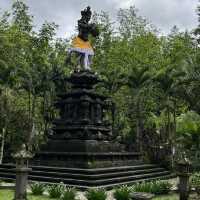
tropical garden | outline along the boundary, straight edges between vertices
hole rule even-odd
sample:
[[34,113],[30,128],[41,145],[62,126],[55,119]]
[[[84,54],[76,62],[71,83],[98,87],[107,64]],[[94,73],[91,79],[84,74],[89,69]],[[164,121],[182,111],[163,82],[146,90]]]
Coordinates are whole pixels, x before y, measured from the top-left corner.
[[[184,151],[192,162],[194,170],[198,171],[200,167],[200,82],[200,18],[198,27],[191,31],[181,31],[175,26],[171,28],[170,34],[164,35],[147,19],[139,15],[135,6],[128,9],[119,9],[117,16],[117,21],[113,22],[107,12],[94,13],[92,20],[97,23],[101,34],[97,39],[92,40],[95,50],[92,68],[102,79],[101,87],[97,88],[99,92],[109,95],[113,101],[111,117],[113,130],[119,141],[126,144],[127,148],[141,150],[144,154],[144,159],[159,162],[163,154],[158,155],[159,147],[167,148],[170,158],[170,162],[166,161],[167,165],[173,166],[180,153]],[[71,38],[57,38],[56,33],[58,26],[53,22],[46,22],[36,31],[34,27],[34,18],[31,14],[27,5],[22,0],[14,1],[11,9],[0,14],[0,147],[0,164],[25,142],[32,152],[37,152],[46,141],[51,127],[51,123],[56,114],[53,104],[58,92],[70,89],[67,85],[63,86],[63,81],[73,70],[72,66],[66,62],[67,54],[67,49],[70,45]],[[200,8],[197,8],[197,15],[200,17]]]

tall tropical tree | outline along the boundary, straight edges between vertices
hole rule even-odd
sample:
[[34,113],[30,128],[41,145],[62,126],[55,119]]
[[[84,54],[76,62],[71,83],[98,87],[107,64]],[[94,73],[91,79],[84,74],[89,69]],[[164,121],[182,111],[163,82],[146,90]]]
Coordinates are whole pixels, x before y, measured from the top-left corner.
[[141,139],[143,128],[143,120],[145,117],[146,112],[145,107],[146,101],[148,97],[148,91],[150,91],[152,89],[149,87],[151,83],[151,74],[148,68],[146,67],[133,67],[132,72],[128,77],[128,81],[127,83],[131,91],[132,101],[132,108],[130,111],[133,115],[135,118],[136,122],[136,142],[138,146],[138,150],[141,150]]

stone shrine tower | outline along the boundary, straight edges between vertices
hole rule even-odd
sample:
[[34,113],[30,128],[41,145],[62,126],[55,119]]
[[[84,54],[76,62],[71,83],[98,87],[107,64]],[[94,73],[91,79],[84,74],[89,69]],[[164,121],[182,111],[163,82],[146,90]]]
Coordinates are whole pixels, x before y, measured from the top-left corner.
[[[46,145],[42,146],[40,151],[35,156],[31,164],[32,171],[28,178],[35,181],[59,183],[63,182],[68,186],[77,187],[83,189],[94,187],[100,187],[111,188],[116,186],[132,184],[140,180],[140,181],[169,178],[171,177],[171,172],[153,164],[145,164],[141,159],[141,154],[138,152],[128,152],[123,144],[120,144],[113,135],[111,125],[108,121],[106,116],[110,111],[110,104],[107,96],[97,93],[96,87],[101,81],[97,75],[91,71],[91,63],[94,52],[92,47],[88,39],[89,34],[95,37],[99,34],[97,26],[89,23],[91,15],[90,7],[80,12],[82,16],[78,23],[78,36],[73,39],[72,45],[68,52],[68,63],[70,63],[71,55],[74,54],[77,60],[76,66],[74,66],[74,71],[65,81],[63,87],[70,84],[71,88],[69,92],[65,92],[58,94],[54,105],[58,112],[58,117],[53,122],[52,134],[48,136],[48,140]],[[16,178],[13,172],[15,165],[8,163],[0,165],[0,178],[8,180]]]

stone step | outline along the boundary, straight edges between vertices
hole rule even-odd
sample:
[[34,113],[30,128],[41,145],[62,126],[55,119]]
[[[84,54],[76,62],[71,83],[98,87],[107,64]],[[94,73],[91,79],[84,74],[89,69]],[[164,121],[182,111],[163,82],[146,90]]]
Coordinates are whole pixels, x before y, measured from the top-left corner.
[[[29,166],[31,167],[33,171],[40,171],[55,172],[59,172],[63,173],[63,172],[67,173],[71,173],[88,174],[98,174],[105,173],[118,172],[134,170],[142,170],[147,169],[158,168],[158,166],[153,164],[139,164],[141,165],[127,166],[120,166],[104,168],[87,169],[79,168],[70,168],[56,167],[38,166]],[[2,164],[1,166],[0,164],[0,168],[12,169],[15,168],[15,165],[11,164]]]
[[[154,172],[161,172],[165,170],[162,168],[153,168],[151,169],[133,170],[118,172],[105,173],[95,174],[88,174],[70,173],[62,172],[64,173],[54,171],[54,172],[41,171],[35,170],[31,172],[31,175],[40,176],[53,177],[55,177],[60,178],[58,177],[67,178],[76,178],[85,180],[94,180],[106,178],[110,178],[128,176],[140,174],[148,174]],[[5,172],[15,174],[15,169],[12,169],[0,168],[0,172]]]
[[[81,190],[85,190],[93,188],[99,188],[112,189],[119,186],[125,185],[130,186],[137,183],[138,183],[146,181],[145,182],[156,180],[165,180],[173,178],[177,177],[176,176],[175,174],[172,174],[163,176],[147,178],[142,179],[129,181],[117,183],[107,184],[99,186],[94,186],[78,185],[66,183],[66,187],[74,187]],[[0,174],[0,180],[9,181],[9,182],[13,182],[14,180],[13,178],[3,177],[2,178]],[[53,184],[57,182],[51,182],[43,181],[39,181],[46,184]],[[31,182],[36,182],[32,180],[31,180],[28,181]],[[35,180],[37,181],[39,180]]]
[[[128,176],[109,178],[100,179],[96,180],[86,180],[71,178],[56,177],[42,176],[43,175],[37,176],[33,175],[29,175],[29,179],[31,180],[47,182],[63,182],[67,184],[81,185],[92,186],[98,186],[107,184],[124,182],[128,181],[141,179],[148,178],[163,176],[168,175],[171,173],[168,171],[164,171],[162,172],[155,172],[147,174],[143,174]],[[0,172],[0,177],[16,178],[14,173],[6,173]]]
[[[85,189],[93,187],[102,187],[111,188],[120,185],[127,184],[131,184],[135,182],[139,182],[143,180],[150,180],[167,178],[171,178],[171,172],[164,169],[158,166],[151,164],[141,164],[139,165],[129,166],[104,168],[90,169],[66,168],[55,167],[37,166],[31,166],[33,170],[29,176],[29,181],[37,181],[51,183],[55,183],[64,182],[68,186],[73,186],[81,189]],[[15,180],[15,165],[11,164],[4,164],[0,166],[0,179],[7,180]]]
[[0,177],[8,178],[11,179],[15,179],[16,176],[14,172],[10,173],[12,172],[8,173],[10,172],[0,172]]

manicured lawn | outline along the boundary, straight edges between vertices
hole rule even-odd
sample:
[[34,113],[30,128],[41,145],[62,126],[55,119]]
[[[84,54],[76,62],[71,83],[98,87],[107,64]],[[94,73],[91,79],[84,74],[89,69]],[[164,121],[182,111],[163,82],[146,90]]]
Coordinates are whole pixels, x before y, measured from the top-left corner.
[[[159,196],[153,199],[154,200],[179,200],[179,195],[177,194],[171,194],[169,195]],[[195,200],[199,199],[199,197],[198,199],[195,193],[192,193],[190,196],[189,200]]]
[[174,194],[169,194],[171,195],[166,195],[157,197],[152,200],[179,200],[179,199],[178,195]]
[[[0,190],[0,200],[13,200],[14,194],[14,192],[10,190]],[[48,200],[50,199],[46,196],[35,196],[29,195],[28,198],[30,200]],[[51,200],[53,200],[52,198]]]
[[0,200],[8,200],[6,199],[10,200],[13,199],[13,192],[12,192],[8,190],[0,190]]

